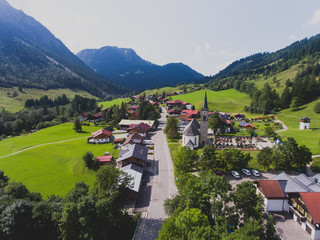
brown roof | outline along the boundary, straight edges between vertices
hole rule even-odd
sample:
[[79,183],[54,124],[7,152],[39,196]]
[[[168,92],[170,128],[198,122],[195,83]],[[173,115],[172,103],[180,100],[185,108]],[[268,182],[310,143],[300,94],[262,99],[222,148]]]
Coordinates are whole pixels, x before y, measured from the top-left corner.
[[275,199],[286,198],[284,193],[278,181],[279,180],[258,180],[258,183],[261,189],[264,196],[269,199]]
[[95,138],[102,134],[103,135],[105,135],[109,137],[109,139],[112,135],[113,134],[109,131],[102,129],[101,129],[97,131],[92,133],[92,137]]
[[304,193],[299,193],[303,200],[307,208],[313,219],[313,222],[316,224],[320,224],[320,193],[318,192],[302,192]]
[[123,145],[130,144],[140,144],[142,143],[144,138],[140,135],[137,133],[133,133],[135,134],[130,134],[127,138],[123,144]]

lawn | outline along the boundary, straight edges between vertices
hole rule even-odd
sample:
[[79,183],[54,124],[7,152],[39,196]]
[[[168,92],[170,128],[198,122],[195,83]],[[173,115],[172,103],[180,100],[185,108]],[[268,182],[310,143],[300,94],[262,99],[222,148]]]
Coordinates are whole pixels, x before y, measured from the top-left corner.
[[[5,108],[6,111],[12,112],[16,112],[24,108],[25,101],[32,98],[34,99],[38,99],[42,96],[47,95],[49,98],[53,99],[64,94],[69,98],[71,99],[76,95],[80,95],[84,97],[94,98],[97,99],[97,98],[90,94],[84,91],[80,91],[67,89],[54,89],[48,90],[29,88],[23,88],[23,91],[21,92],[18,91],[18,87],[14,87],[12,88],[0,88],[0,109]],[[9,97],[7,94],[8,93],[12,96],[12,95],[14,91],[18,93],[18,96],[14,97]]]
[[[320,148],[319,144],[320,136],[320,114],[315,113],[313,110],[314,105],[318,102],[320,102],[320,99],[312,102],[308,104],[301,106],[300,110],[296,111],[292,111],[291,109],[287,109],[283,110],[277,114],[277,117],[287,125],[289,131],[280,132],[280,135],[286,137],[291,137],[295,138],[298,144],[303,144],[310,148],[313,154],[320,154]],[[303,117],[308,117],[311,119],[310,124],[310,130],[299,130],[300,120]]]
[[[171,93],[179,91],[179,87],[163,87],[163,88],[148,90],[146,90],[139,95],[141,95],[145,93],[147,97],[149,95],[156,94],[158,92],[159,95],[163,93],[164,90],[166,93],[171,92]],[[187,87],[192,85],[186,85]]]
[[[87,144],[85,138],[61,143],[40,146],[8,157],[0,158],[0,169],[5,171],[5,174],[9,176],[11,181],[20,181],[24,183],[30,191],[36,191],[41,193],[45,198],[52,194],[64,196],[73,188],[76,182],[80,181],[84,181],[92,186],[95,178],[95,171],[86,169],[83,164],[82,156],[88,151],[92,151],[95,156],[103,155],[106,151],[117,154],[113,149],[114,145],[110,144],[103,144],[99,145]],[[72,124],[61,125],[42,130],[36,133],[26,136],[17,137],[0,142],[0,151],[2,156],[30,146],[44,143],[45,138],[47,143],[63,140],[89,136],[92,131],[98,129],[94,127],[84,127],[85,133],[76,133],[67,129],[72,128]],[[2,152],[7,146],[14,146],[5,154]]]
[[[250,97],[246,93],[242,93],[234,89],[229,89],[227,90],[218,91],[214,91],[206,90],[207,94],[208,106],[210,111],[215,111],[228,112],[233,113],[244,112],[244,105],[250,105],[250,101],[251,101]],[[181,95],[172,96],[172,100],[182,100],[190,103],[195,106],[196,109],[198,110],[202,109],[205,92],[205,90],[200,90],[195,92]],[[247,117],[256,116],[258,115],[256,114],[245,113]]]
[[116,99],[115,99],[111,101],[100,102],[96,103],[99,105],[97,106],[103,105],[103,108],[110,107],[114,105],[119,105],[123,102],[127,102],[131,100],[128,98],[118,98]]

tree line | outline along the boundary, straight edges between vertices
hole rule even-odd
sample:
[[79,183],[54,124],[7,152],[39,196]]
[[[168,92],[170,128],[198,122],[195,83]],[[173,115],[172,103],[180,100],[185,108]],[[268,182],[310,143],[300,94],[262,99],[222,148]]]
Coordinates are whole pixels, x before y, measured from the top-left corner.
[[59,96],[53,100],[46,95],[45,95],[39,98],[41,99],[27,99],[25,102],[25,108],[38,107],[54,107],[59,106],[66,105],[70,103],[70,101],[64,93],[63,95]]
[[45,200],[38,192],[30,192],[24,184],[20,182],[9,182],[9,177],[5,176],[3,171],[0,171],[0,239],[7,240],[15,239],[18,240],[40,240],[45,239],[49,240],[64,239],[66,240],[71,239],[131,239],[136,225],[136,220],[124,211],[124,206],[127,200],[127,186],[130,181],[128,175],[112,166],[103,166],[98,170],[95,182],[91,189],[85,182],[80,182],[76,183],[74,188],[64,198],[54,195],[49,196]]
[[[227,150],[223,150],[217,154],[213,146],[205,146],[200,156],[194,150],[184,147],[179,151],[174,158],[175,173],[178,190],[178,194],[175,196],[166,200],[164,204],[165,210],[169,217],[165,220],[159,233],[159,240],[164,239],[255,239],[278,239],[274,226],[274,221],[271,216],[266,218],[263,215],[263,201],[261,197],[256,194],[256,189],[251,182],[242,182],[232,189],[226,176],[216,176],[215,170],[224,170],[232,168],[239,168],[246,167],[251,156],[235,149]],[[199,177],[191,173],[198,170]]]

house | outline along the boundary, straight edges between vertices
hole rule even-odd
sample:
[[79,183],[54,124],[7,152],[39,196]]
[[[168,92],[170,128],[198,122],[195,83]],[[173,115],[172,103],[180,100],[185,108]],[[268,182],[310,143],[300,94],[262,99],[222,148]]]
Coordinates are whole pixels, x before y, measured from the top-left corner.
[[128,129],[130,125],[137,125],[141,123],[147,124],[152,127],[150,128],[153,129],[156,127],[154,125],[155,121],[151,120],[136,120],[122,119],[119,124],[118,123],[120,129],[125,130],[127,130]]
[[166,104],[169,110],[170,109],[175,107],[176,108],[180,108],[185,106],[189,104],[181,100],[175,100],[173,101],[167,101]]
[[137,125],[129,125],[129,128],[127,129],[127,133],[131,134],[136,133],[140,135],[145,138],[146,137],[148,133],[151,128],[150,125],[146,124],[142,122]]
[[200,117],[200,114],[198,110],[183,110],[181,116],[180,114],[179,119],[184,120],[191,119],[195,119]]
[[320,240],[320,192],[301,192],[295,197],[291,198],[292,206],[290,207],[290,211],[293,215],[294,220],[298,222],[301,227],[311,236],[311,239]]
[[112,155],[106,155],[104,156],[100,156],[95,158],[99,161],[100,165],[114,164],[114,160]]
[[141,182],[143,173],[143,167],[134,163],[131,163],[120,168],[120,170],[128,174],[132,179],[128,187],[128,196],[130,200],[134,200],[136,196],[140,189]]
[[304,118],[301,118],[300,123],[300,128],[301,130],[308,129],[309,129],[310,125],[310,118],[306,117],[302,117]]
[[92,137],[88,138],[88,143],[104,143],[111,142],[113,140],[113,136],[111,132],[103,129],[101,129],[97,131],[92,133]]
[[79,121],[84,121],[88,120],[88,114],[86,113],[80,113],[78,116]]
[[239,127],[249,129],[249,128],[253,128],[254,130],[255,126],[255,125],[251,123],[249,123],[239,122]]
[[200,132],[199,130],[200,126],[198,122],[194,119],[185,127],[185,128],[182,134],[182,146],[186,146],[191,148],[192,149],[193,149],[199,146],[199,142]]
[[238,113],[234,115],[234,118],[236,121],[240,121],[245,119],[245,114]]
[[147,161],[148,153],[148,148],[144,146],[136,144],[132,145],[130,144],[126,144],[128,145],[123,146],[121,151],[119,153],[119,157],[117,160],[117,165],[120,167],[124,166],[131,163],[135,163],[139,165],[143,166],[145,161]]
[[179,116],[181,112],[181,111],[175,108],[168,110],[167,112],[169,116]]
[[129,144],[143,144],[144,137],[143,137],[137,133],[132,133],[134,134],[130,134],[125,141],[124,140],[123,146]]
[[127,109],[130,111],[134,111],[135,112],[139,110],[139,106],[137,105],[133,105],[135,106],[131,106]]
[[260,193],[263,197],[264,201],[265,211],[289,211],[289,207],[288,198],[284,193],[278,180],[258,180],[253,182],[255,183],[257,189],[257,193]]

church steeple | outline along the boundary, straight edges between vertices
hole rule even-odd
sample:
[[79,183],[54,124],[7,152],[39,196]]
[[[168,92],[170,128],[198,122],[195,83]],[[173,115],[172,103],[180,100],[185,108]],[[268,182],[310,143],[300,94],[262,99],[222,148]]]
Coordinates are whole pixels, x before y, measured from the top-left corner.
[[201,110],[201,111],[206,110],[204,111],[208,111],[207,97],[206,92],[205,90],[205,95],[202,109]]

